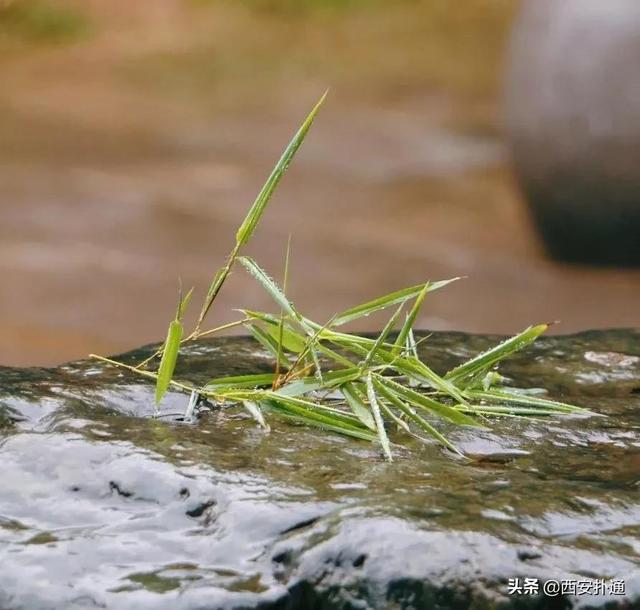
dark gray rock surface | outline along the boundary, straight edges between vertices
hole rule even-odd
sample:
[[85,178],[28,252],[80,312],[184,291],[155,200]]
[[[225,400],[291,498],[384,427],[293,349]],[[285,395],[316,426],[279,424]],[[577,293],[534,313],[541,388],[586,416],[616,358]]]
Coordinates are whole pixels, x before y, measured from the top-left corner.
[[[377,446],[273,420],[269,435],[258,429],[244,413],[233,409],[210,411],[195,426],[153,419],[153,386],[125,372],[85,360],[50,369],[0,369],[0,609],[116,609],[339,609],[640,608],[640,331],[619,330],[546,338],[505,365],[501,371],[522,386],[547,388],[552,396],[586,406],[608,417],[576,416],[535,420],[494,419],[487,430],[445,427],[447,433],[472,459],[455,459],[434,444],[409,443],[391,464],[381,459]],[[271,370],[271,362],[246,338],[195,343],[185,351],[178,373],[181,378],[203,381],[215,375]],[[508,596],[509,577],[559,580],[624,579],[627,595]],[[439,371],[488,346],[497,338],[438,332],[422,345],[424,357]],[[165,415],[185,409],[186,396],[172,392],[162,407]],[[122,357],[130,362],[143,358],[149,348]]]

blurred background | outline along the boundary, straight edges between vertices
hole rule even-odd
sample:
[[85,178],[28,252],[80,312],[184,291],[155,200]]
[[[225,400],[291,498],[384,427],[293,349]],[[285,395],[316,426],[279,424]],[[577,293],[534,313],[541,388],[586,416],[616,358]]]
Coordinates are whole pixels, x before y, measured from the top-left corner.
[[[288,234],[293,234],[289,293],[302,311],[322,322],[336,311],[406,285],[460,275],[468,278],[429,296],[419,327],[511,334],[534,322],[560,320],[552,331],[566,333],[588,328],[640,325],[640,271],[560,264],[547,258],[512,176],[503,128],[502,86],[509,36],[518,2],[509,0],[175,0],[0,0],[0,365],[44,365],[84,356],[89,352],[112,353],[162,339],[175,307],[177,278],[197,287],[194,310],[233,242],[234,233],[285,144],[322,92],[330,86],[331,92],[309,136],[275,196],[248,250],[271,273],[280,278]],[[238,269],[214,306],[209,327],[238,318],[232,307],[272,308],[269,298]],[[365,331],[382,325],[373,318],[357,327]]]

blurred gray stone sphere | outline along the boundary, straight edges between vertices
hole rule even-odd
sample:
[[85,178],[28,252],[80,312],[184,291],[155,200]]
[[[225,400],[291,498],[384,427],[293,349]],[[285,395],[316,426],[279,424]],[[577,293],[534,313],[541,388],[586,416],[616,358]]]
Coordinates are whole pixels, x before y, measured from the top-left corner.
[[515,172],[536,224],[552,258],[571,262],[640,266],[640,0],[524,0],[514,28],[509,54],[505,88],[508,134]]

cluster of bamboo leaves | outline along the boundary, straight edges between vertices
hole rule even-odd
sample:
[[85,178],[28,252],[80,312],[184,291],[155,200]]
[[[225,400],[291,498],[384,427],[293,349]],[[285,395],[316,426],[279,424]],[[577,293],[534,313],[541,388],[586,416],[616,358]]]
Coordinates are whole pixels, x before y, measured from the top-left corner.
[[[451,451],[461,453],[436,427],[439,419],[455,424],[483,427],[490,416],[545,416],[587,411],[578,407],[548,399],[503,385],[503,379],[495,369],[500,361],[532,343],[548,326],[543,324],[531,327],[442,375],[436,374],[419,356],[413,327],[427,294],[443,287],[456,279],[423,283],[388,294],[335,315],[326,324],[319,324],[302,315],[286,295],[289,252],[287,248],[283,286],[279,286],[256,261],[240,253],[255,231],[274,191],[309,130],[326,95],[315,106],[286,148],[237,232],[235,244],[225,263],[214,275],[193,331],[184,338],[183,319],[193,291],[179,297],[175,318],[170,322],[165,343],[156,354],[134,367],[100,357],[95,357],[156,380],[156,407],[170,387],[192,393],[186,415],[191,418],[199,395],[222,405],[243,407],[263,428],[268,429],[267,416],[274,414],[293,422],[317,427],[367,441],[379,443],[387,459],[392,460],[392,444],[387,434],[391,428],[420,439],[433,438]],[[200,387],[173,378],[181,344],[239,325],[246,327],[256,340],[274,359],[274,373],[215,378]],[[243,319],[203,332],[203,324],[216,298],[234,267],[239,263],[271,296],[280,313],[276,314],[243,309]],[[343,331],[344,326],[376,312],[392,309],[390,319],[376,339]],[[156,371],[148,369],[159,356],[160,363]]]

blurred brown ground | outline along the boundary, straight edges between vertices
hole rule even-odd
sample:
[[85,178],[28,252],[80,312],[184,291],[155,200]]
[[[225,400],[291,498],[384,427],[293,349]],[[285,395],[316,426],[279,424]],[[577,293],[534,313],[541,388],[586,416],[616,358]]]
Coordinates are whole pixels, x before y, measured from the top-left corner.
[[[290,294],[301,310],[321,320],[340,309],[409,284],[461,274],[469,278],[431,296],[418,325],[425,328],[512,333],[533,322],[561,320],[554,332],[569,332],[585,328],[640,325],[640,272],[558,266],[545,258],[510,176],[500,128],[500,77],[508,31],[516,5],[512,0],[337,1],[321,0],[1,0],[0,15],[0,364],[50,364],[95,352],[112,353],[162,338],[174,309],[177,277],[197,286],[199,297],[232,244],[233,234],[281,150],[316,99],[329,86],[331,93],[308,139],[274,199],[249,249],[272,274],[280,276],[287,235],[293,234]],[[238,270],[217,303],[210,325],[234,319],[233,307],[271,308],[269,298]],[[382,324],[373,318],[358,327],[369,330]]]

